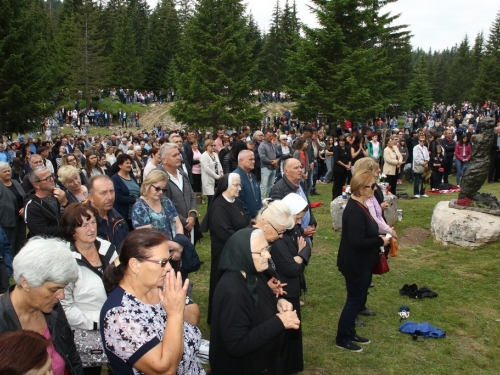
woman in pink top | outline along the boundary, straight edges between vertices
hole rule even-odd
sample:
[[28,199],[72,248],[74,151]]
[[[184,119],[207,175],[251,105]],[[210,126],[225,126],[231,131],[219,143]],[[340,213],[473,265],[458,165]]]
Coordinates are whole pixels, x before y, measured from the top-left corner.
[[468,141],[468,138],[466,134],[462,135],[460,141],[456,145],[455,151],[456,173],[456,178],[457,186],[460,187],[460,183],[464,172],[467,167],[469,161],[470,161],[472,152],[471,145]]
[[71,330],[60,302],[65,297],[64,288],[78,277],[78,267],[71,252],[68,243],[59,239],[34,237],[22,248],[13,261],[15,285],[0,297],[0,333],[18,330],[30,330],[42,335],[51,341],[48,350],[52,360],[52,370],[54,375],[83,375],[82,363],[76,349]]

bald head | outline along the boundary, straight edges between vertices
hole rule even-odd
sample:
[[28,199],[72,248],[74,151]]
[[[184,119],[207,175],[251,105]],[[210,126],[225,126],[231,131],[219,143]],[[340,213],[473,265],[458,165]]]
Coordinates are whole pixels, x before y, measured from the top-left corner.
[[298,186],[299,182],[302,177],[302,169],[301,162],[298,160],[294,158],[289,158],[284,161],[283,170],[284,168],[284,176],[292,183],[297,186]]

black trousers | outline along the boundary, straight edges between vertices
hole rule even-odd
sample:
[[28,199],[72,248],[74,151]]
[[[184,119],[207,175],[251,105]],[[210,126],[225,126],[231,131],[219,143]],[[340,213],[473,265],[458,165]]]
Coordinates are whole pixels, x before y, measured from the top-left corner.
[[342,187],[345,185],[347,178],[348,171],[345,169],[342,171],[334,171],[333,176],[334,183],[332,189],[332,200],[335,200],[334,199],[342,194]]
[[447,157],[444,162],[443,167],[444,167],[444,171],[443,182],[445,183],[449,183],[448,181],[448,177],[451,173],[453,162],[453,157]]
[[394,195],[396,195],[397,180],[397,176],[395,175],[387,175],[386,178],[386,182],[389,184],[391,193]]
[[497,152],[490,154],[490,165],[488,179],[489,182],[498,182],[500,178],[500,152]]

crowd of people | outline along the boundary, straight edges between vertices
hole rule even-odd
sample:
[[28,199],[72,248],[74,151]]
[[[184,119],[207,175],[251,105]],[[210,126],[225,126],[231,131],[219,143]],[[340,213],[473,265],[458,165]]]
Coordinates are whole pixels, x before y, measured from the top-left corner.
[[[478,112],[463,105],[460,113],[437,111],[415,114],[410,127],[392,126],[385,117],[360,128],[347,121],[333,129],[293,120],[291,114],[275,115],[276,122],[264,121],[262,129],[252,131],[248,125],[236,131],[220,128],[216,134],[158,129],[98,136],[64,135],[35,141],[32,134],[8,141],[2,138],[0,156],[0,293],[0,333],[23,329],[22,333],[0,334],[0,347],[21,345],[22,339],[38,334],[24,350],[39,354],[35,360],[21,364],[36,369],[51,368],[54,374],[100,374],[103,366],[109,365],[115,374],[158,373],[205,374],[197,353],[201,343],[200,318],[205,316],[210,327],[210,366],[212,374],[256,373],[293,374],[303,371],[301,296],[305,287],[304,271],[311,257],[311,247],[318,225],[308,198],[319,194],[315,185],[332,183],[332,200],[340,196],[348,184],[352,194],[345,209],[337,264],[346,281],[347,299],[339,319],[336,346],[357,353],[371,340],[358,336],[354,327],[365,324],[358,315],[376,315],[366,307],[373,266],[379,257],[380,247],[388,247],[387,233],[397,240],[397,232],[384,221],[384,210],[388,207],[379,184],[384,177],[393,195],[404,177],[414,182],[414,197],[425,197],[424,176],[431,175],[431,189],[446,189],[455,159],[457,187],[472,156],[472,150],[484,116],[499,116],[492,104]],[[207,309],[202,311],[190,295],[193,285],[188,276],[201,266],[195,249],[200,238],[208,231],[211,242],[210,276]],[[500,178],[500,124],[495,130],[490,179],[493,183]],[[201,219],[197,207],[206,199],[207,214]],[[0,361],[0,366],[22,366]]]

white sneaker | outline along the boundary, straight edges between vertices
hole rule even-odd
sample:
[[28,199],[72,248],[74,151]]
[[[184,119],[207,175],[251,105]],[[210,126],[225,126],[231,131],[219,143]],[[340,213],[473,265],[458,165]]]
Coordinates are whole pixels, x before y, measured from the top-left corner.
[[425,194],[424,194],[420,196],[423,197],[425,198],[429,196]]
[[420,195],[416,194],[415,196],[414,194],[414,198],[420,198]]

